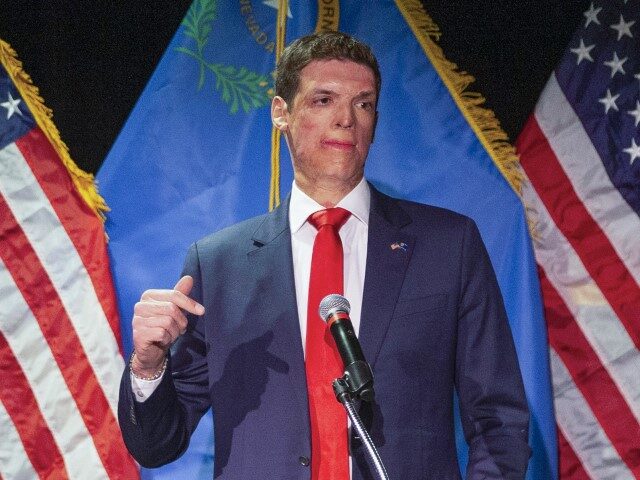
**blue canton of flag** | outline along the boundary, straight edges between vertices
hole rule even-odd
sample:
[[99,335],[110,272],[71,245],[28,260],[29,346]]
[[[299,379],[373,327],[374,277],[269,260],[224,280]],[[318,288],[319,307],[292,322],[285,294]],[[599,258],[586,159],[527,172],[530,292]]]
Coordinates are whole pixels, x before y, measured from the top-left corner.
[[640,156],[640,30],[640,4],[636,1],[626,1],[621,7],[616,6],[618,2],[606,2],[592,3],[585,13],[584,27],[579,30],[574,39],[575,47],[570,50],[556,70],[558,81],[568,100],[574,107],[602,161],[610,179],[636,213],[640,215],[640,190],[637,185],[640,174],[640,162],[635,163]]
[[640,430],[640,262],[640,89],[640,3],[636,0],[592,1],[564,57],[549,81],[532,116],[517,141],[522,165],[530,181],[523,194],[536,228],[535,245],[547,322],[560,456],[560,478],[640,478],[639,434]]
[[24,104],[21,105],[22,100],[10,79],[5,73],[3,69],[0,79],[0,101],[0,106],[4,108],[0,112],[0,149],[15,141],[36,125],[30,113]]

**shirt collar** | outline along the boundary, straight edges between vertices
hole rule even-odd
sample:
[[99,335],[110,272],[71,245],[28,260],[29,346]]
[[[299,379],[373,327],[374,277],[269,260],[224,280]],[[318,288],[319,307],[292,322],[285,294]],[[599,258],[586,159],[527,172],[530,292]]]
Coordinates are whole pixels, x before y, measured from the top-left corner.
[[[303,192],[299,188],[294,181],[292,186],[289,209],[289,221],[291,232],[295,234],[304,224],[310,215],[325,208]],[[346,209],[355,217],[365,225],[368,225],[369,214],[370,210],[370,190],[367,181],[363,178],[354,189],[347,194],[336,206]]]

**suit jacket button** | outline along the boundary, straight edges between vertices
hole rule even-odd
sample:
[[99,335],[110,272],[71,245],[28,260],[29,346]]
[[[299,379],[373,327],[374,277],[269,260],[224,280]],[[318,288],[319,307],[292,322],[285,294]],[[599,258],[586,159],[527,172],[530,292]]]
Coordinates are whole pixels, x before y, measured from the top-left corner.
[[305,456],[300,456],[298,460],[299,460],[299,463],[303,466],[309,466],[310,462],[309,458]]

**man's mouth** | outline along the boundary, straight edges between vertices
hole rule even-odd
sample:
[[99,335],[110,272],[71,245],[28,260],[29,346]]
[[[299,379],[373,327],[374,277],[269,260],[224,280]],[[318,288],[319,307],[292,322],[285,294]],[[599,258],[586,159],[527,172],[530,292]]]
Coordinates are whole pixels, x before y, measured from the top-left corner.
[[349,140],[327,139],[322,142],[325,146],[338,149],[345,150],[352,149],[355,145],[355,143]]

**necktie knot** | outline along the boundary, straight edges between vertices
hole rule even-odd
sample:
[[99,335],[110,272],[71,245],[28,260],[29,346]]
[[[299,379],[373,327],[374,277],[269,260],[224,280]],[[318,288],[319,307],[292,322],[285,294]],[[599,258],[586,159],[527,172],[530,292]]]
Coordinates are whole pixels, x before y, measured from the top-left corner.
[[326,225],[331,225],[338,231],[347,221],[351,214],[348,210],[338,207],[318,211],[310,215],[308,220],[317,230]]

